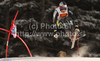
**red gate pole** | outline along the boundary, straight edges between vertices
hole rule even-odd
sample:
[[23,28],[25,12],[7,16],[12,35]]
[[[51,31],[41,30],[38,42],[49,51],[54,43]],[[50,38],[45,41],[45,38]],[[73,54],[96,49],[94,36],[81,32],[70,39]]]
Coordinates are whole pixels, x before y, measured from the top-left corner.
[[23,43],[27,49],[29,53],[29,54],[32,58],[32,55],[27,45],[23,40],[24,39],[20,38],[17,34],[17,36]]
[[18,11],[17,11],[13,21],[11,25],[10,30],[8,35],[6,47],[6,51],[5,58],[7,58],[7,54],[9,41],[10,33],[11,33],[11,29],[17,16],[18,15]]

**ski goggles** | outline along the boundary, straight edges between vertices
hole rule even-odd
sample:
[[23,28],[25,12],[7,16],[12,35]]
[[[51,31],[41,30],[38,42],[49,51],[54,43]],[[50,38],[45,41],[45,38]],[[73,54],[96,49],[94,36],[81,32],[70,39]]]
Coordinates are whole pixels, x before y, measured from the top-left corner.
[[61,6],[60,9],[61,10],[66,10],[67,8]]

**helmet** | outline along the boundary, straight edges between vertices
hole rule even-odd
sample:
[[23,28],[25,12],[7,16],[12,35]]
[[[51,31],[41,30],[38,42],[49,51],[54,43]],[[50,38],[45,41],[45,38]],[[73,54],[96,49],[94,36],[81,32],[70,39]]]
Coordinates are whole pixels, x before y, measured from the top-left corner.
[[60,10],[66,10],[67,8],[67,6],[66,2],[60,2],[59,4]]

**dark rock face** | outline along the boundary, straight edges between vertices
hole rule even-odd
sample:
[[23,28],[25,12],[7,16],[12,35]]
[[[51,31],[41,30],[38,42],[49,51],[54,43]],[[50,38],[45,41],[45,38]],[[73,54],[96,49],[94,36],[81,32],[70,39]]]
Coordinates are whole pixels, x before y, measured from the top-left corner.
[[[18,31],[18,35],[24,40],[30,49],[33,56],[42,56],[55,57],[59,51],[65,51],[67,54],[67,56],[77,56],[77,46],[76,44],[74,49],[70,49],[71,45],[71,43],[70,39],[63,37],[61,37],[57,40],[54,39],[52,34],[52,36],[47,35],[43,35],[44,34],[43,32],[53,32],[53,29],[47,27],[47,30],[46,27],[41,28],[41,25],[46,25],[47,23],[50,27],[52,23],[52,16],[55,9],[59,4],[59,2],[63,0],[61,0],[58,1],[54,0],[0,0],[0,23],[5,24],[2,26],[0,24],[0,28],[4,28],[9,29],[12,21],[17,10],[19,11],[19,13],[15,22],[15,23],[17,26]],[[77,19],[79,23],[79,27],[82,33],[86,33],[87,34],[86,37],[80,39],[80,44],[79,42],[80,48],[81,56],[86,57],[100,57],[100,23],[99,25],[100,21],[100,1],[98,0],[74,0],[68,1],[70,0],[64,0],[62,1],[65,1],[72,10],[77,18]],[[22,43],[18,38],[14,39],[11,35],[8,51],[8,57],[24,57],[22,56],[28,57],[29,55],[25,47]],[[0,40],[0,58],[5,57],[5,50],[6,40],[5,35],[5,34],[0,33],[1,34],[0,37],[4,37],[5,39],[5,40]],[[34,28],[34,26],[38,26],[38,28]],[[7,22],[8,20],[9,22],[9,23]],[[6,26],[4,27],[3,27],[4,25]],[[40,33],[42,32],[42,35]],[[45,24],[42,24],[43,23]]]

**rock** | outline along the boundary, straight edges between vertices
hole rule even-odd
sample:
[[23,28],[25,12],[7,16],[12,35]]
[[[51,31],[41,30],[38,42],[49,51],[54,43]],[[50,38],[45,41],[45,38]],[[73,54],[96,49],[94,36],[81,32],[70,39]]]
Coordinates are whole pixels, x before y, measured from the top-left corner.
[[66,52],[62,51],[60,51],[57,53],[57,57],[66,57],[67,56]]

